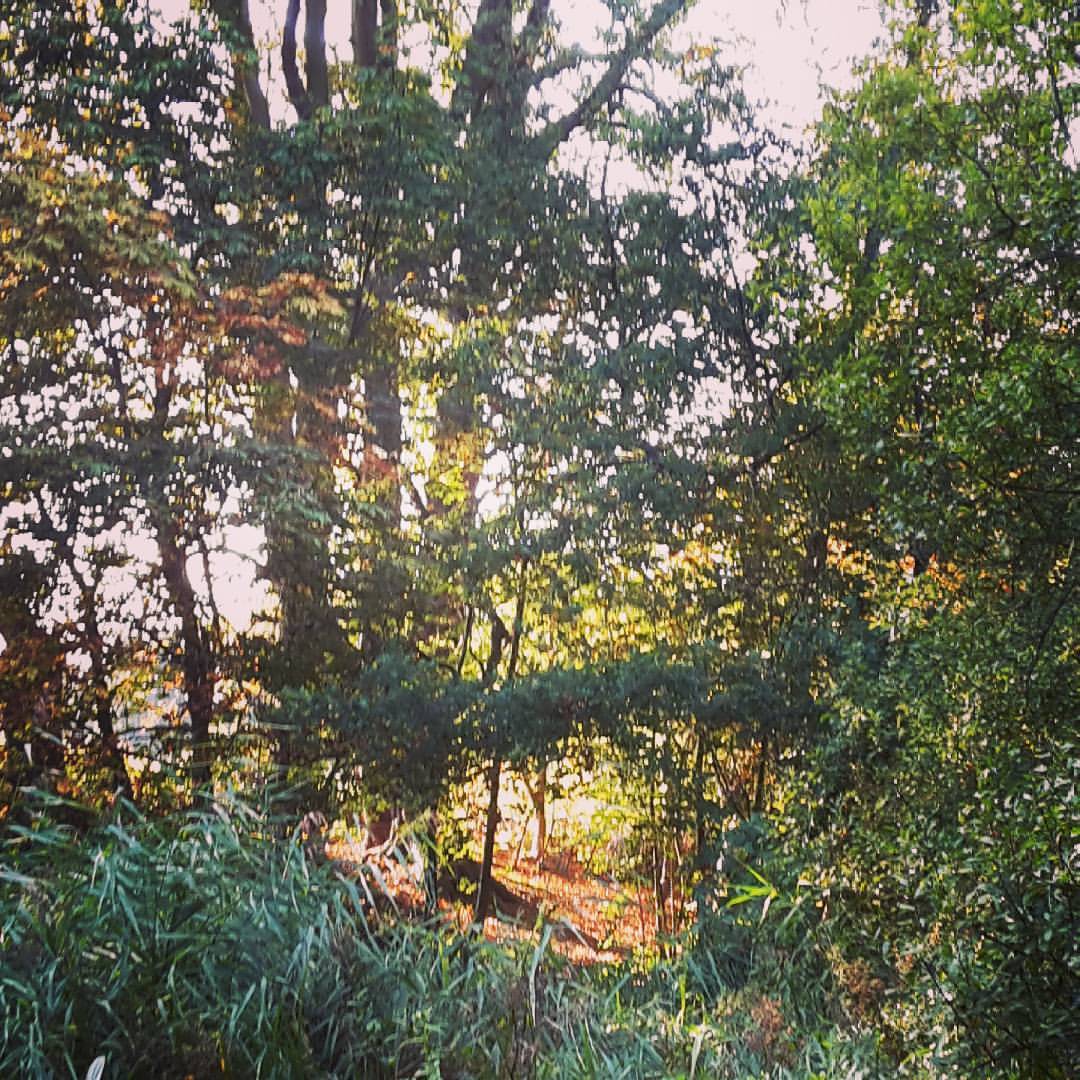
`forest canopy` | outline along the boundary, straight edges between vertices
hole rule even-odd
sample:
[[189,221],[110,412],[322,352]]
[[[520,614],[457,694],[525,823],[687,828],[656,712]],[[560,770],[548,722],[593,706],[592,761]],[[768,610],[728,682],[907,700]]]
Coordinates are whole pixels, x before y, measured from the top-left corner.
[[[287,0],[266,40],[246,0],[207,0],[170,19],[139,0],[9,0],[0,19],[0,1006],[0,1071],[82,1075],[100,1052],[121,1075],[148,1069],[149,1026],[179,1075],[216,1068],[239,1075],[678,1075],[731,1075],[1069,1076],[1080,1064],[1077,537],[1080,533],[1080,18],[1065,0],[896,0],[882,38],[802,141],[774,128],[746,91],[737,50],[689,29],[689,0],[611,0],[595,44],[572,41],[550,0],[484,0],[463,6],[408,0]],[[206,890],[198,820],[220,865],[220,918],[250,875],[304,874],[314,898],[280,916],[289,951],[306,923],[338,942],[364,902],[351,883],[307,864],[298,823],[391,815],[423,837],[428,919],[440,900],[436,863],[458,844],[476,848],[478,924],[492,908],[500,795],[513,780],[529,791],[542,856],[552,795],[630,807],[616,870],[653,895],[656,941],[625,992],[691,995],[695,1004],[641,1017],[641,1060],[612,1035],[589,1066],[543,1041],[536,987],[546,937],[528,968],[532,1020],[491,1026],[495,1056],[394,1027],[394,1050],[310,1019],[375,1007],[352,998],[292,1005],[287,1037],[238,1023],[251,1001],[223,965],[196,1023],[178,993],[127,1027],[108,1018],[140,994],[135,969],[70,1025],[48,994],[78,994],[79,963],[117,945],[101,881],[91,862],[100,848],[130,880],[170,882],[162,906]],[[330,943],[318,962],[361,987],[388,955],[357,933],[353,960]],[[397,960],[408,968],[447,946],[435,923],[402,919]],[[502,953],[468,976],[513,979]],[[174,879],[170,851],[191,849],[191,875]],[[276,792],[272,827],[252,806]],[[387,1024],[420,1024],[415,1002]],[[612,1007],[599,974],[590,1005]]]

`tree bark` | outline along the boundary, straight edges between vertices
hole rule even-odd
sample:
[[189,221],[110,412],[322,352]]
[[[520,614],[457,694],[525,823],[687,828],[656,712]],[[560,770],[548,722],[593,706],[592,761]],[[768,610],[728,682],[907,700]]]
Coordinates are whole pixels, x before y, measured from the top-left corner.
[[352,0],[352,22],[351,39],[354,64],[361,69],[368,69],[375,66],[377,58],[377,46],[376,42],[378,21],[377,0]]
[[482,925],[488,914],[491,906],[492,888],[492,868],[496,830],[499,822],[499,810],[498,806],[502,761],[501,756],[497,751],[493,758],[488,774],[489,799],[485,822],[484,842],[474,919],[477,924]]
[[547,764],[546,761],[537,772],[531,783],[526,782],[533,808],[536,824],[535,840],[531,857],[535,859],[538,865],[542,865],[546,856],[546,851],[548,826],[546,810],[547,796]]
[[86,644],[91,660],[92,691],[94,696],[94,713],[99,735],[103,759],[113,777],[113,791],[129,799],[133,798],[133,789],[125,758],[116,735],[113,716],[114,706],[114,695],[109,685],[109,669],[105,656],[104,643],[93,608],[88,611]]
[[212,650],[198,618],[197,601],[186,567],[186,557],[174,523],[169,520],[158,520],[157,537],[163,574],[170,600],[181,622],[181,639],[183,650],[182,670],[183,682],[190,722],[192,760],[190,774],[193,786],[199,788],[209,784],[211,777],[210,737],[214,716],[215,669]]
[[243,90],[251,121],[258,127],[270,130],[270,117],[268,103],[260,82],[256,50],[248,0],[213,0],[212,8],[222,25],[231,30],[239,40],[240,49],[231,54],[235,81]]
[[[484,843],[474,920],[481,926],[489,910],[492,890],[492,870],[495,836],[499,818],[498,803],[502,761],[498,732],[496,735],[496,746],[489,774],[489,802],[486,819]],[[523,559],[520,570],[518,593],[506,682],[513,682],[519,656],[527,580],[527,561]],[[496,680],[504,642],[507,636],[505,628],[497,614],[492,611],[492,644],[484,676],[485,687],[490,688]]]
[[289,0],[286,11],[281,50],[282,67],[289,98],[300,120],[309,120],[313,113],[313,106],[300,75],[297,62],[296,32],[300,8],[300,0]]
[[305,71],[307,79],[307,94],[314,108],[324,107],[329,104],[329,85],[326,55],[325,24],[327,8],[327,0],[306,0],[306,15],[304,40],[305,54]]

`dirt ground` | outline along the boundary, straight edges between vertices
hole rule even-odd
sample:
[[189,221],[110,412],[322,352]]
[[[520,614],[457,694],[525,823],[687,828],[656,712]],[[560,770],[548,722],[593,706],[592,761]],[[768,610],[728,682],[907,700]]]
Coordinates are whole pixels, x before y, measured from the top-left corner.
[[[505,849],[497,849],[494,857],[495,913],[485,920],[484,933],[491,940],[538,938],[545,924],[553,926],[549,947],[577,963],[586,964],[615,961],[652,942],[655,919],[649,891],[589,874],[571,851],[549,852],[541,864]],[[409,916],[422,912],[423,900],[415,867],[398,850],[373,858],[349,841],[330,841],[326,850],[344,874],[357,880],[375,907]],[[479,864],[473,859],[461,859],[444,871],[440,881],[440,911],[464,929],[473,915],[471,901],[479,875]]]

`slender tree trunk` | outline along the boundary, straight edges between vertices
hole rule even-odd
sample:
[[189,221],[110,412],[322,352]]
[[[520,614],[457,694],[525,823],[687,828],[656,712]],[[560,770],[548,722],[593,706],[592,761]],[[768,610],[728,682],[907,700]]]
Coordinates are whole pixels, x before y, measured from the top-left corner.
[[125,759],[116,735],[113,716],[114,696],[109,684],[109,671],[105,658],[103,641],[95,615],[91,612],[87,624],[87,645],[91,660],[91,676],[95,701],[94,713],[101,743],[103,759],[113,777],[113,790],[129,799],[133,798],[133,790]]
[[537,861],[538,865],[542,865],[546,856],[548,827],[546,810],[547,798],[547,763],[545,762],[536,774],[532,782],[527,784],[533,808],[536,825],[536,833],[531,857]]
[[[502,762],[500,749],[496,748],[489,774],[489,802],[485,825],[485,834],[475,914],[476,921],[482,925],[490,904],[492,885],[491,875],[495,840],[495,833],[499,818],[498,801]],[[518,592],[506,681],[513,682],[519,657],[526,594],[528,562],[523,559],[519,579]],[[492,611],[492,644],[484,676],[485,687],[490,688],[497,677],[504,642],[507,636],[505,628],[497,614]],[[500,742],[497,734],[496,745]]]
[[113,791],[130,800],[134,797],[133,789],[125,758],[117,739],[113,723],[113,703],[111,694],[103,695],[99,693],[97,703],[96,717],[104,753],[104,760],[113,778]]
[[401,519],[401,460],[403,421],[398,357],[393,350],[377,349],[371,325],[394,300],[398,282],[396,277],[375,270],[363,276],[356,286],[348,338],[350,348],[368,354],[363,370],[367,429],[364,433],[365,454],[364,467],[368,479],[376,481],[380,489],[381,503],[393,528],[399,528]]
[[[481,926],[488,912],[492,887],[491,872],[492,868],[496,828],[499,820],[498,801],[501,772],[501,752],[498,747],[499,739],[495,738],[496,747],[494,751],[488,777],[489,785],[489,803],[485,821],[484,840],[474,918]],[[507,635],[504,625],[496,612],[491,610],[491,644],[483,678],[484,689],[490,689],[497,677],[504,643]]]
[[488,776],[489,790],[489,799],[486,817],[483,852],[474,919],[481,926],[489,913],[493,888],[491,868],[493,863],[495,836],[499,820],[499,810],[498,805],[502,762],[501,757],[497,752],[491,763]]
[[706,753],[706,745],[705,734],[700,723],[696,726],[697,744],[693,769],[694,798],[695,802],[694,815],[695,819],[694,842],[694,863],[699,872],[708,866],[706,808],[705,787],[706,781],[704,768]]
[[768,767],[768,760],[770,741],[767,735],[762,741],[756,774],[755,788],[752,807],[754,813],[760,813],[764,809]]
[[113,775],[112,789],[130,798],[133,792],[125,761],[116,738],[113,722],[114,695],[110,686],[110,671],[104,639],[101,633],[97,617],[97,595],[100,579],[96,582],[89,579],[80,568],[80,559],[76,550],[77,528],[60,529],[53,519],[47,506],[39,501],[38,508],[43,524],[47,524],[51,538],[66,562],[72,577],[78,584],[85,631],[80,643],[90,657],[90,691],[92,698],[92,710],[98,729],[101,760]]
[[377,0],[352,0],[352,18],[351,39],[354,65],[362,69],[374,67],[377,59],[377,43],[378,9]]
[[183,648],[182,675],[190,721],[192,761],[190,773],[193,786],[199,788],[209,784],[211,777],[211,760],[210,737],[214,715],[215,665],[211,647],[198,617],[196,596],[187,571],[186,558],[175,527],[171,521],[158,523],[157,536],[163,574],[170,599],[181,622],[181,639]]
[[315,107],[323,107],[329,104],[329,80],[326,53],[325,23],[327,11],[327,0],[305,0],[306,16],[304,41],[305,51],[305,70],[308,94]]
[[251,121],[258,127],[268,130],[270,126],[270,118],[267,100],[259,79],[258,62],[248,0],[211,0],[211,6],[223,25],[231,29],[236,36],[239,48],[232,56],[234,76],[237,85],[242,87]]

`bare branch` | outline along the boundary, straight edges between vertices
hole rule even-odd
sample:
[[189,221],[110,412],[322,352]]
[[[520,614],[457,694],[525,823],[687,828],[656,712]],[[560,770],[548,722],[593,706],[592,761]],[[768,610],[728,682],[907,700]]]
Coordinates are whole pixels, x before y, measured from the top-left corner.
[[622,49],[611,61],[607,69],[578,106],[560,120],[552,122],[538,137],[541,144],[551,153],[578,128],[609,102],[620,87],[632,63],[644,54],[661,31],[674,21],[686,8],[688,0],[661,0],[640,28],[625,44]]

